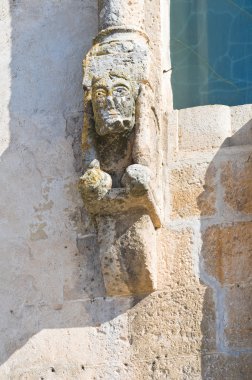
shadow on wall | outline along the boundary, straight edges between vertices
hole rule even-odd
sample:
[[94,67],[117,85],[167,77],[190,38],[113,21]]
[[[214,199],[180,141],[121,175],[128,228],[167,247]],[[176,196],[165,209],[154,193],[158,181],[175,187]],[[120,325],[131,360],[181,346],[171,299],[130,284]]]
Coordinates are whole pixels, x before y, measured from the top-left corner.
[[[252,119],[230,138],[226,139],[209,166],[205,178],[205,190],[198,198],[198,205],[201,211],[201,226],[202,246],[200,268],[202,280],[209,286],[205,296],[202,321],[201,326],[203,337],[201,350],[202,354],[202,373],[203,379],[229,379],[242,380],[251,378],[252,331],[252,301],[251,297],[252,279],[252,151]],[[208,293],[214,293],[215,305],[210,306]],[[213,331],[208,331],[208,326],[212,326],[211,320],[216,324],[216,338]],[[205,206],[215,203],[215,210]]]
[[0,292],[1,302],[0,351],[1,363],[27,342],[31,336],[44,329],[95,326],[113,318],[128,308],[132,300],[103,300],[104,290],[101,275],[95,257],[96,244],[94,232],[86,227],[88,223],[82,211],[82,202],[78,194],[77,183],[81,166],[79,161],[73,159],[73,149],[75,158],[80,157],[79,137],[82,125],[82,59],[90,47],[92,38],[97,34],[97,13],[96,4],[93,0],[33,1],[14,0],[9,2],[12,22],[11,97],[9,104],[10,120],[10,145],[1,157],[0,175],[3,182],[1,193],[1,226],[0,230],[1,250],[1,288]]

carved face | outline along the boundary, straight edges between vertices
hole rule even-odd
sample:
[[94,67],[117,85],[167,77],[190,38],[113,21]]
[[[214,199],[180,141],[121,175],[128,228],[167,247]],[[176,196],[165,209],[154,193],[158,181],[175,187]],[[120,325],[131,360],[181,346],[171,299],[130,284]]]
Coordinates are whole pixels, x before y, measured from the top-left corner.
[[130,82],[123,78],[116,76],[111,76],[99,79],[92,85],[92,101],[95,123],[95,128],[98,135],[102,136],[112,134],[122,134],[133,129],[135,122],[135,100]]

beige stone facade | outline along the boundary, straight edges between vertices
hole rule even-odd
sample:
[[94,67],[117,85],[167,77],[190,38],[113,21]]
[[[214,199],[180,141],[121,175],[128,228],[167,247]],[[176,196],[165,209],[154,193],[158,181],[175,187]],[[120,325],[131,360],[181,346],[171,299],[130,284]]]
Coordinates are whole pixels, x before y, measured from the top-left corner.
[[[84,208],[78,189],[78,183],[81,172],[81,132],[83,121],[83,102],[81,61],[92,45],[92,40],[98,33],[98,4],[95,0],[55,1],[2,0],[0,6],[0,162],[1,184],[0,209],[0,287],[1,307],[0,330],[0,379],[7,380],[167,380],[250,380],[252,376],[252,307],[251,286],[252,234],[252,137],[251,128],[252,106],[207,106],[173,111],[170,84],[169,41],[169,0],[118,1],[112,10],[119,18],[140,23],[150,37],[150,46],[159,75],[155,82],[155,89],[162,112],[162,227],[156,230],[157,290],[150,294],[130,296],[107,296],[98,252],[99,246],[96,230]],[[99,12],[103,10],[104,1],[99,1]],[[118,6],[125,7],[123,15],[117,10]]]

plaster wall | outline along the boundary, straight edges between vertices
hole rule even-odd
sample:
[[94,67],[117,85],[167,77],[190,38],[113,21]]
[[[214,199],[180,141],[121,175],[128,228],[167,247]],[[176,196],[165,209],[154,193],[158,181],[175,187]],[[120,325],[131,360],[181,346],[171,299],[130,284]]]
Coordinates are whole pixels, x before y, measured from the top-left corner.
[[251,202],[252,185],[251,180],[251,129],[252,109],[250,105],[238,107],[209,106],[177,111],[172,110],[168,43],[169,27],[164,14],[169,11],[169,1],[145,1],[145,26],[151,38],[152,50],[163,73],[160,88],[163,100],[165,130],[163,168],[165,189],[165,219],[163,228],[159,230],[158,267],[158,291],[145,297],[106,297],[98,258],[96,233],[83,209],[77,186],[81,170],[80,153],[80,136],[83,118],[81,62],[97,32],[98,23],[96,0],[53,0],[37,1],[20,0],[12,1],[2,0],[0,6],[1,80],[0,87],[0,169],[1,177],[0,216],[0,291],[1,307],[0,330],[0,379],[72,379],[133,380],[250,379],[252,371],[251,302]]

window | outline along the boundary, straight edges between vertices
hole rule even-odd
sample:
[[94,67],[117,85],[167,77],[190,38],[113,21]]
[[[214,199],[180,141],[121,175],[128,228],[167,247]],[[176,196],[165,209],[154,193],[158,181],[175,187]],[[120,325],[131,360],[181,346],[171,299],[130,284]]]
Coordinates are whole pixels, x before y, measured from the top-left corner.
[[172,83],[174,103],[174,108],[178,109],[202,105],[213,104],[236,105],[252,103],[252,0],[171,0],[171,50],[172,74]]

